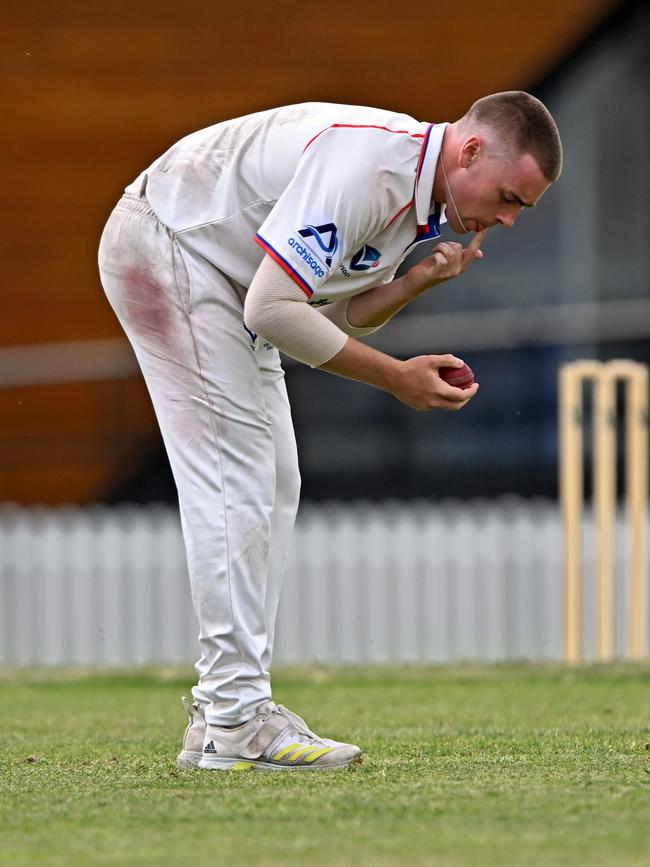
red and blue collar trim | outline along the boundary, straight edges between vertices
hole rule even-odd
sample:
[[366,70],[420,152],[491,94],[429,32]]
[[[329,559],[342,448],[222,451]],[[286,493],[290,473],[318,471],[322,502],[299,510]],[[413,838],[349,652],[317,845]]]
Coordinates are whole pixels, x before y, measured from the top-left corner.
[[[430,124],[426,130],[417,167],[414,194],[418,235],[429,235],[431,210],[435,172],[447,123]],[[439,235],[439,223],[443,219],[438,207],[438,217],[436,221]]]
[[440,203],[436,203],[433,213],[430,214],[426,225],[418,225],[417,229],[417,233],[415,237],[405,249],[408,250],[415,245],[428,240],[436,239],[441,236],[440,223],[442,212],[442,207]]

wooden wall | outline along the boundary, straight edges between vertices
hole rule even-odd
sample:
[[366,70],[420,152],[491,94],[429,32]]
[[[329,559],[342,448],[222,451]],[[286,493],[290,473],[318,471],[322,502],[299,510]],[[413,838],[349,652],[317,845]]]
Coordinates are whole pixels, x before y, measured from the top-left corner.
[[[392,2],[277,2],[263,5],[245,0],[229,4],[206,0],[124,2],[11,0],[3,8],[4,47],[0,64],[0,85],[11,101],[2,118],[3,207],[0,252],[2,267],[0,346],[118,336],[120,331],[98,285],[95,252],[103,223],[125,184],[180,135],[224,118],[279,104],[315,99],[379,105],[403,110],[425,120],[455,119],[476,97],[492,91],[532,86],[613,6],[613,0],[512,0],[442,5],[413,0],[406,8]],[[7,388],[0,390],[0,499],[53,502],[96,499],[157,432],[141,382]],[[132,412],[115,412],[115,391]]]

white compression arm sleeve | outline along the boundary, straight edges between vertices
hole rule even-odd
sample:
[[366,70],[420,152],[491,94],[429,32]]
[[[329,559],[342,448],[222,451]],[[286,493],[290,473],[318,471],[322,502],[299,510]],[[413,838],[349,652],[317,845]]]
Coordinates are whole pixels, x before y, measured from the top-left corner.
[[266,254],[254,277],[245,299],[244,320],[247,327],[288,355],[313,367],[319,366],[328,361],[341,350],[349,338],[339,327],[308,304],[306,295],[271,257]]

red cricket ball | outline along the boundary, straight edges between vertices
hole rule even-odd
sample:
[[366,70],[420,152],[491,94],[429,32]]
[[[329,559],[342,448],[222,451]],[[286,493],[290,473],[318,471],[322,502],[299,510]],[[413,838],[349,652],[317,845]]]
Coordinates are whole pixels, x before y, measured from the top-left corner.
[[463,364],[463,366],[458,368],[454,367],[443,367],[439,368],[440,377],[450,385],[463,389],[469,388],[474,382],[474,375],[472,370],[467,364]]

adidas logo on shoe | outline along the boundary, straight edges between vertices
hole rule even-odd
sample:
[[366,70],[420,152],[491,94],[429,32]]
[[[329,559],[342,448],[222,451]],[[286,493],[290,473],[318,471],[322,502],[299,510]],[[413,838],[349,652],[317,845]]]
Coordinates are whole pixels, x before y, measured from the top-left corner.
[[203,752],[206,754],[217,754],[217,750],[214,744],[214,740],[211,740],[204,748]]

